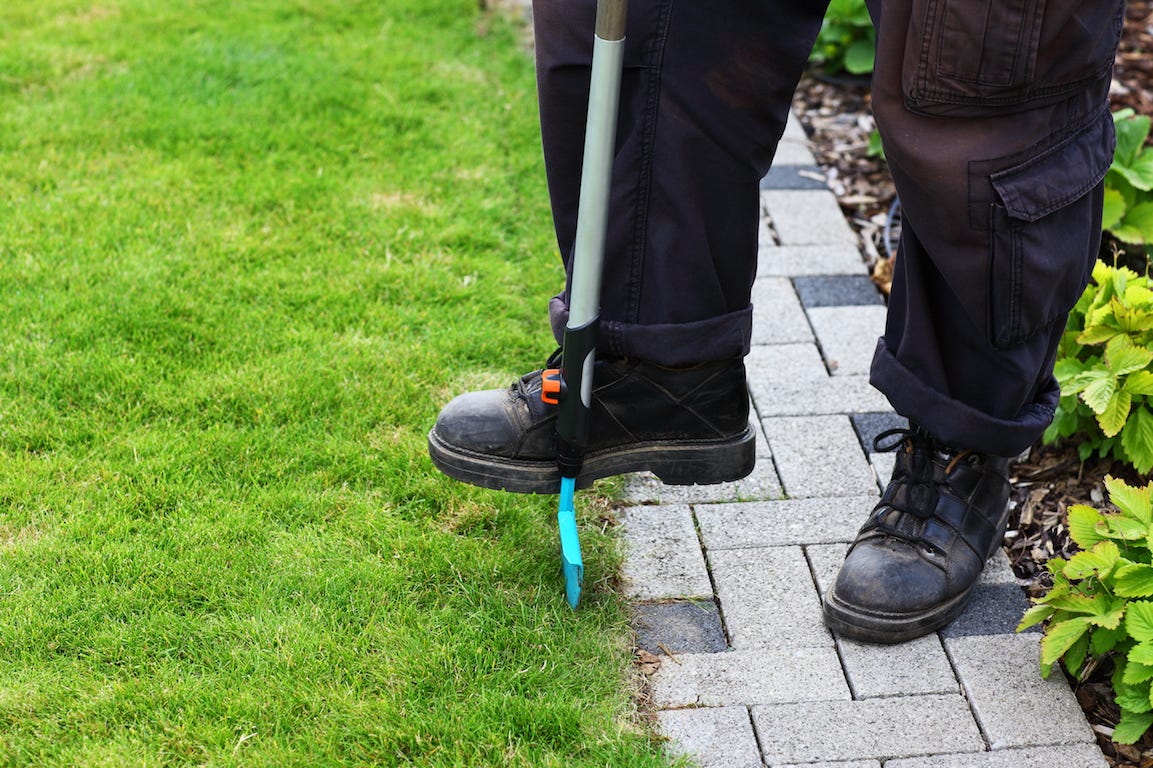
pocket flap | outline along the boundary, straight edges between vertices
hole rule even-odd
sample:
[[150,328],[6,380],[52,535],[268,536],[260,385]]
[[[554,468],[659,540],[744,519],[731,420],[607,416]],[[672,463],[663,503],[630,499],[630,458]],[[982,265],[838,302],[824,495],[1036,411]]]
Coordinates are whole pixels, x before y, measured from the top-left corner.
[[1103,111],[1099,118],[1041,154],[1013,167],[992,174],[990,179],[1009,215],[1018,220],[1033,222],[1075,201],[1095,187],[1104,177],[1112,161],[1115,142],[1112,117],[1107,111]]

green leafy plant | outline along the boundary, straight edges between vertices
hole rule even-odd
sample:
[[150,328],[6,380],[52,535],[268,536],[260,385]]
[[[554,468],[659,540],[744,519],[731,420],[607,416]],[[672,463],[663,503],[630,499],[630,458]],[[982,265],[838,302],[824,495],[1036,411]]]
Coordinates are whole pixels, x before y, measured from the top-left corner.
[[1041,643],[1041,675],[1047,678],[1058,660],[1072,676],[1083,680],[1101,662],[1109,658],[1113,665],[1111,683],[1122,715],[1112,737],[1116,743],[1131,744],[1153,726],[1153,599],[1153,528],[1153,481],[1144,487],[1134,487],[1110,476],[1104,481],[1116,511],[1102,512],[1086,505],[1072,506],[1067,513],[1070,537],[1082,549],[1067,560],[1055,557],[1046,564],[1054,587],[1022,616],[1017,632],[1048,620]]
[[1122,242],[1146,246],[1153,245],[1153,147],[1146,146],[1151,124],[1150,116],[1135,115],[1133,109],[1123,109],[1113,114],[1117,139],[1113,162],[1105,178],[1106,186],[1102,228]]
[[820,32],[811,54],[810,60],[828,74],[847,72],[858,76],[873,72],[875,56],[875,31],[864,0],[832,0],[825,15]]
[[1078,447],[1082,461],[1095,452],[1102,457],[1109,455],[1129,463],[1143,474],[1153,469],[1153,286],[1147,273],[1143,276],[1124,266],[1110,266],[1099,260],[1093,271],[1093,278],[1070,314],[1060,346],[1054,372],[1062,392],[1054,420],[1044,434],[1045,443],[1076,435],[1083,438]]

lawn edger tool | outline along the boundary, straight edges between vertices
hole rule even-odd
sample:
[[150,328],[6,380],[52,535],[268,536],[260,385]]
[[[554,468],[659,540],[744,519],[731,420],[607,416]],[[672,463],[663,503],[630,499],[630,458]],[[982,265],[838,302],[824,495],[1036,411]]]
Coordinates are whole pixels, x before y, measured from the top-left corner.
[[544,371],[542,398],[559,406],[557,422],[558,464],[561,476],[558,521],[567,602],[575,609],[579,603],[584,571],[575,514],[574,493],[590,431],[593,376],[600,309],[600,297],[621,76],[623,67],[627,0],[598,0],[579,202],[569,298],[569,316],[563,336],[561,368]]

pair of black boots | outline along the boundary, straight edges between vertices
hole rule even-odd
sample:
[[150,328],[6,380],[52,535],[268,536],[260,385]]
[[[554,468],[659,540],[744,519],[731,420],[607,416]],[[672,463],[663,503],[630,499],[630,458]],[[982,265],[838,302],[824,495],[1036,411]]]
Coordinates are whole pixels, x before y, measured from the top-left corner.
[[[876,449],[898,451],[893,477],[852,544],[834,585],[824,597],[824,622],[840,635],[870,642],[895,643],[921,636],[946,625],[963,610],[986,562],[1000,544],[1007,521],[1009,487],[1006,459],[943,445],[931,435],[915,426],[878,435]],[[707,484],[737,480],[752,471],[755,458],[755,434],[748,423],[749,405],[743,361],[724,361],[673,370],[634,360],[599,360],[595,366],[592,437],[577,484],[583,488],[599,477],[648,470],[668,484]],[[559,485],[555,441],[556,408],[541,400],[542,375],[539,370],[523,377],[508,389],[474,392],[457,397],[444,408],[429,435],[429,452],[435,464],[449,476],[483,487],[519,492],[555,493]]]

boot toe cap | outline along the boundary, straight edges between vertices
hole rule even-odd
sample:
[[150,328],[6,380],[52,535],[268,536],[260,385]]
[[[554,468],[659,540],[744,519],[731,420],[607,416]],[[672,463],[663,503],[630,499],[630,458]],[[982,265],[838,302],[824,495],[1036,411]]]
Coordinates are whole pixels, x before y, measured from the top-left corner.
[[847,558],[838,575],[833,590],[838,601],[860,612],[888,615],[915,614],[948,598],[947,580],[944,572],[918,550],[904,541],[867,542],[854,548]]

